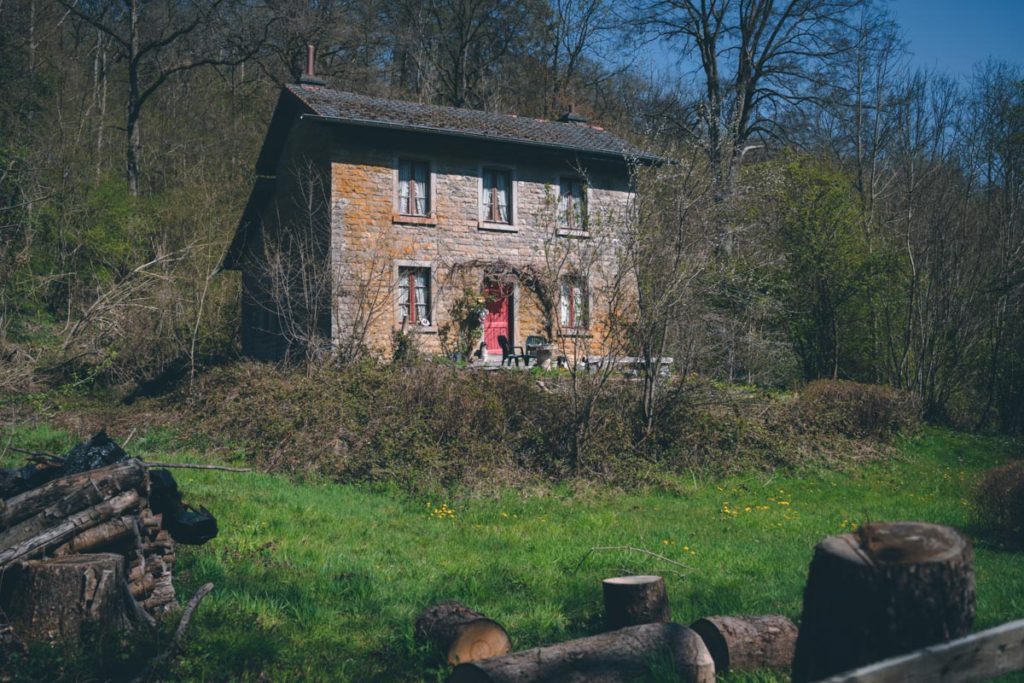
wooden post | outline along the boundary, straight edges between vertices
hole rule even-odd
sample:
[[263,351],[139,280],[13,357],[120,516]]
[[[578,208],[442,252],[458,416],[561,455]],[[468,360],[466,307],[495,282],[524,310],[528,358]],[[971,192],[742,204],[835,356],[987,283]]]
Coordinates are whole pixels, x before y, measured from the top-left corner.
[[976,611],[971,543],[954,529],[927,523],[901,522],[864,525],[857,533],[827,537],[815,549],[804,594],[803,612],[793,666],[793,683],[816,680],[850,669],[968,634]]
[[714,663],[703,642],[694,631],[675,623],[658,623],[629,627],[594,636],[456,666],[447,683],[544,683],[557,681],[599,683],[625,683],[629,681],[648,680],[655,672],[686,683],[715,683]]
[[457,602],[446,602],[429,607],[417,619],[414,630],[418,638],[430,642],[444,654],[449,664],[454,665],[464,662],[470,662],[507,654],[511,649],[511,643],[507,633],[501,625],[479,613],[472,610]]
[[663,578],[659,576],[623,576],[603,580],[603,591],[606,619],[609,629],[615,629],[647,623],[668,623],[671,619],[671,611]]
[[694,622],[690,627],[701,636],[715,662],[716,672],[723,673],[730,671],[752,671],[764,669],[787,671],[791,670],[798,630],[792,621],[781,615],[766,615],[762,616],[712,616]]

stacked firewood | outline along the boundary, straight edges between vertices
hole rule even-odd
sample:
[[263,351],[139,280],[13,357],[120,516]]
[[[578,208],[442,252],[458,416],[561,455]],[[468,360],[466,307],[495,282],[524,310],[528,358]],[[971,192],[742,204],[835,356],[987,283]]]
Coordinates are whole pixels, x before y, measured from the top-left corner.
[[[7,470],[0,495],[23,490],[0,500],[0,632],[11,630],[20,640],[78,638],[83,627],[95,621],[153,623],[154,618],[177,606],[173,581],[176,543],[172,533],[184,512],[175,486],[168,492],[168,473],[148,470],[143,462],[126,456],[115,443],[104,459],[84,464],[102,466],[82,471],[68,471],[82,468],[80,460],[58,458],[17,471]],[[102,442],[106,435],[99,435],[83,446]]]

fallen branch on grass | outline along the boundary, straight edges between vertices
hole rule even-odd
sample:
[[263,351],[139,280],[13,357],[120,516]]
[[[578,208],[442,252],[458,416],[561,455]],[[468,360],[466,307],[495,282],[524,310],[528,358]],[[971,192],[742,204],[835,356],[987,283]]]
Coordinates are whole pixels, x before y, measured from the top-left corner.
[[590,556],[597,552],[608,552],[612,551],[629,552],[635,552],[647,555],[691,571],[694,568],[655,552],[632,546],[605,546],[603,547],[591,547],[583,556],[575,568],[574,572],[580,571],[579,570]]
[[187,463],[171,463],[149,462],[147,461],[142,463],[144,467],[151,468],[170,468],[185,469],[212,470],[239,473],[250,473],[254,471],[252,468],[241,468],[215,465],[211,465]]
[[151,660],[143,670],[131,683],[141,683],[149,679],[157,669],[170,660],[178,651],[184,635],[187,630],[194,612],[202,601],[214,588],[214,583],[205,583],[192,597],[185,608],[168,648]]

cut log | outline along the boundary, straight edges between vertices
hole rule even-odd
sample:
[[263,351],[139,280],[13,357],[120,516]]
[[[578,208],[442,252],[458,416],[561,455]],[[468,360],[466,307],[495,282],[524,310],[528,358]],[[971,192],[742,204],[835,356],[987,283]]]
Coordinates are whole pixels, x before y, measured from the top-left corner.
[[130,490],[94,506],[73,514],[62,521],[46,529],[40,533],[17,544],[0,550],[0,570],[20,559],[30,557],[35,553],[61,545],[83,531],[120,515],[138,505],[141,499],[136,491]]
[[791,669],[798,632],[796,625],[786,617],[779,615],[758,616],[713,616],[698,620],[690,626],[703,640],[715,662],[716,671],[720,674],[729,671],[753,671],[767,669],[786,672]]
[[26,562],[4,574],[4,581],[12,584],[4,590],[3,609],[17,634],[25,640],[78,640],[89,630],[101,629],[122,630],[128,627],[128,607],[122,587],[124,557],[105,553],[80,555]]
[[857,533],[828,537],[816,547],[804,593],[803,612],[793,666],[793,682],[800,683],[824,677],[968,634],[975,615],[975,593],[971,543],[954,529],[926,523],[901,522],[864,525]]
[[[38,514],[53,505],[56,517],[63,517],[96,504],[118,493],[141,487],[146,471],[138,460],[130,460],[107,467],[59,478],[6,500],[6,505],[0,512],[0,529],[7,529]],[[9,544],[0,541],[0,546]]]
[[598,635],[457,666],[448,679],[449,683],[621,683],[628,681],[649,680],[655,672],[666,678],[671,670],[674,679],[690,683],[713,683],[715,679],[714,662],[700,637],[690,629],[675,623],[658,623],[629,627]]
[[444,654],[449,664],[454,665],[464,662],[470,662],[507,654],[511,649],[511,643],[507,633],[501,625],[481,614],[472,610],[457,602],[446,602],[429,607],[417,618],[414,629],[418,638],[431,643]]
[[603,580],[603,591],[606,619],[609,629],[615,629],[647,623],[668,623],[671,619],[671,611],[663,578],[659,576],[624,576]]
[[135,518],[131,516],[122,516],[86,530],[78,534],[69,541],[53,550],[53,556],[59,556],[90,552],[98,548],[116,543],[132,537],[135,532]]

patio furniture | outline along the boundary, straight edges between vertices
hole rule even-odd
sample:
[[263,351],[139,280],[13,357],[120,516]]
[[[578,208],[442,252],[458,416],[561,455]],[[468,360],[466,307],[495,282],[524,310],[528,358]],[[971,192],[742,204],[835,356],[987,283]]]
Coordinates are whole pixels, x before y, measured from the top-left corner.
[[538,348],[548,345],[548,341],[545,337],[537,335],[531,335],[526,338],[524,346],[527,359],[534,358],[535,364],[539,365],[538,356]]
[[[524,366],[528,364],[528,359],[521,346],[513,346],[504,335],[498,335],[498,343],[502,350],[502,365],[504,366],[507,361],[510,368],[514,360],[515,366],[519,368],[519,362],[521,358],[524,362]],[[518,348],[519,353],[515,353]]]

